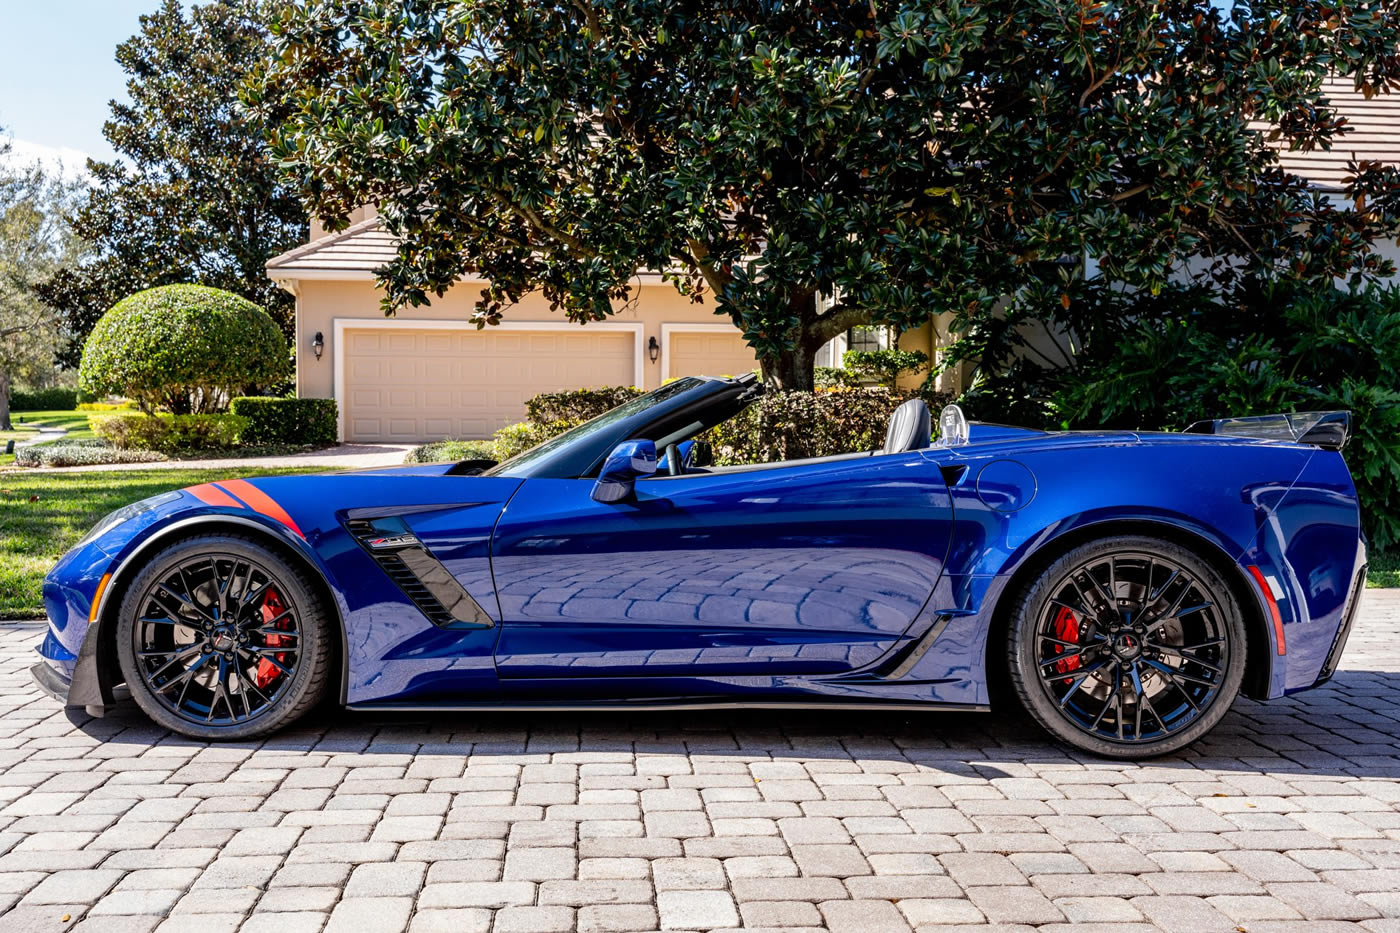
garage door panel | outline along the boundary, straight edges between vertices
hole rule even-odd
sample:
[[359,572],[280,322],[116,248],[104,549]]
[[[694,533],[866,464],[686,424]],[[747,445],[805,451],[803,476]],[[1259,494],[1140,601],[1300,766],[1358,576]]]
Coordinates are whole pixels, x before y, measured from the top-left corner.
[[757,361],[752,349],[747,345],[739,331],[727,329],[722,331],[670,333],[667,337],[667,378],[676,378],[690,375],[735,376],[757,369]]
[[633,383],[635,335],[629,332],[532,332],[394,329],[377,331],[347,329],[343,336],[346,440],[411,442],[451,436],[479,439],[525,417],[524,401],[538,392]]

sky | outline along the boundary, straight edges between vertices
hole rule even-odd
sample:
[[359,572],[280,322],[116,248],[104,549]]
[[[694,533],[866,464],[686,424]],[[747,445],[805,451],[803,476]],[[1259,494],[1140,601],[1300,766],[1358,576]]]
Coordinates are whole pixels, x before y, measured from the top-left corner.
[[111,159],[115,156],[100,132],[112,98],[125,98],[125,76],[113,59],[116,44],[139,31],[138,15],[155,10],[160,0],[0,0],[0,126],[13,144],[13,157],[27,162],[39,158],[50,164],[61,158],[66,174],[80,173],[86,158]]

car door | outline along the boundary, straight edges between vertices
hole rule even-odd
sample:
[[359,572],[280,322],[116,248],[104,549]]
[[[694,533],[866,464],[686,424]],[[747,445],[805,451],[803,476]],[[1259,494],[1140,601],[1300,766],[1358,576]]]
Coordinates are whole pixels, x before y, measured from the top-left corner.
[[605,504],[591,500],[592,479],[529,478],[512,498],[496,526],[491,563],[503,618],[495,662],[501,678],[612,677],[646,675],[835,674],[869,664],[896,646],[926,601],[942,571],[951,533],[951,500],[938,467],[914,453],[786,464],[735,472],[722,471],[641,480],[631,501]]

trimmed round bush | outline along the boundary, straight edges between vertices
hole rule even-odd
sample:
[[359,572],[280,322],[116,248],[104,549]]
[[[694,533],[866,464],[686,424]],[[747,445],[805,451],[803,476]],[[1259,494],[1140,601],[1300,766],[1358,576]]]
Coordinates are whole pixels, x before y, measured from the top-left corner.
[[248,394],[284,378],[288,367],[287,344],[274,320],[259,306],[232,293],[197,285],[171,285],[139,292],[114,305],[98,322],[85,343],[79,374],[80,390],[94,396],[119,395],[134,399],[144,411],[164,410],[178,414],[219,412],[226,409],[232,396]]

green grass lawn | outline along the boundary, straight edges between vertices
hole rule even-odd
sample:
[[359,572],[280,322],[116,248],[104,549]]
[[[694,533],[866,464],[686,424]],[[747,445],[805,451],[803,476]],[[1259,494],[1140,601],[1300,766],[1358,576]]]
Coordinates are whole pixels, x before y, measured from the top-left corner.
[[21,440],[33,437],[39,426],[65,428],[69,439],[90,438],[94,436],[88,425],[89,412],[81,411],[28,411],[24,412],[12,412],[11,417],[15,432],[0,432],[0,442],[12,438]]
[[[94,438],[88,424],[88,412],[78,411],[27,411],[10,413],[14,431],[0,431],[0,452],[7,440],[24,441],[32,439],[37,435],[39,426],[64,428],[67,432],[65,437],[71,439]],[[0,453],[0,466],[13,463],[14,456]]]
[[40,593],[42,577],[99,519],[121,506],[166,491],[213,480],[277,474],[326,471],[289,469],[277,470],[263,469],[215,470],[191,468],[61,473],[6,473],[0,476],[0,619],[42,616]]

